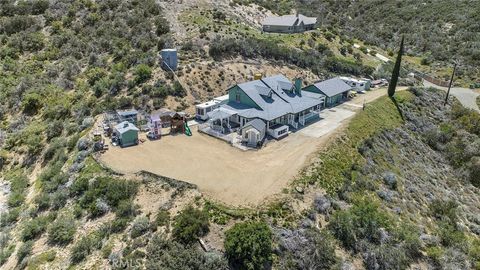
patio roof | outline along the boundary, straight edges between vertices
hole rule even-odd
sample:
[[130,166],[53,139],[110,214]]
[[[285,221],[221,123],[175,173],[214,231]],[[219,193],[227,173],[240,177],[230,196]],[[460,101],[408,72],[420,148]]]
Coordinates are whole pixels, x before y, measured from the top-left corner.
[[221,107],[219,108],[214,110],[208,113],[207,114],[211,120],[224,119],[225,119],[237,114],[237,112]]

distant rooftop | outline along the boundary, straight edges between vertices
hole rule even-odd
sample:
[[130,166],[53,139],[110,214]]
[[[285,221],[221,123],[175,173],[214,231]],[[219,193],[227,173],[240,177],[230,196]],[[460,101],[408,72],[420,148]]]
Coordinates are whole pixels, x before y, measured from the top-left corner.
[[135,115],[139,114],[138,113],[138,111],[134,109],[131,109],[127,110],[118,110],[116,111],[118,115],[119,115],[123,117],[127,117]]
[[263,21],[263,25],[267,25],[288,26],[295,26],[299,25],[303,22],[304,25],[309,25],[316,24],[317,20],[317,18],[313,17],[307,17],[301,14],[297,15],[272,16],[268,17]]

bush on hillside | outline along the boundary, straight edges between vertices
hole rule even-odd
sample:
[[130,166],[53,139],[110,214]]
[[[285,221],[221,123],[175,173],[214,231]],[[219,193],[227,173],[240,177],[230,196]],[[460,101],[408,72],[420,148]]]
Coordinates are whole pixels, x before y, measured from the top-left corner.
[[51,213],[47,215],[39,216],[25,223],[20,233],[20,237],[22,241],[27,241],[32,240],[41,235],[45,231],[47,227],[55,218],[55,214]]
[[470,168],[470,182],[475,186],[478,188],[480,188],[480,157],[474,157],[473,159],[472,157]]
[[225,270],[229,269],[226,259],[221,256],[214,253],[205,253],[193,246],[188,246],[186,247],[176,242],[167,240],[165,236],[161,234],[156,234],[149,243],[147,247],[145,267],[147,269],[202,269],[209,270],[207,269]]
[[141,64],[137,66],[134,73],[135,78],[135,82],[136,84],[140,84],[145,82],[150,79],[152,75],[152,71],[150,67],[144,64]]
[[35,114],[41,108],[42,104],[40,100],[41,100],[41,96],[36,93],[30,93],[26,95],[25,95],[22,102],[22,105],[24,113],[29,114]]
[[268,225],[263,222],[246,222],[235,224],[232,228],[227,231],[225,235],[225,242],[224,244],[227,256],[230,262],[234,265],[242,269],[262,269],[271,263],[272,243],[272,233]]
[[320,232],[314,229],[299,229],[295,230],[281,229],[278,234],[280,254],[278,253],[280,269],[331,269],[339,261],[335,254],[335,240],[329,232],[324,230],[320,231]]
[[360,239],[364,239],[372,243],[380,243],[381,235],[381,229],[387,229],[391,227],[392,223],[386,213],[379,209],[379,204],[365,199],[363,199],[355,204],[353,207],[347,210],[338,211],[334,213],[330,222],[329,226],[336,238],[340,240],[345,248],[356,250],[356,245]]
[[204,211],[189,206],[181,211],[175,218],[173,228],[173,237],[178,241],[184,244],[191,244],[198,240],[198,238],[204,236],[209,230],[209,226],[208,213]]
[[130,234],[132,238],[136,238],[144,234],[148,231],[150,227],[150,223],[148,218],[144,216],[141,216],[134,220],[134,221],[131,228]]
[[20,262],[25,258],[31,254],[33,245],[33,241],[27,241],[20,246],[17,251],[17,258],[18,262]]
[[76,228],[74,219],[69,217],[62,217],[57,218],[57,220],[49,227],[48,232],[48,239],[49,243],[57,245],[66,245],[70,243],[74,239],[74,235],[76,231]]

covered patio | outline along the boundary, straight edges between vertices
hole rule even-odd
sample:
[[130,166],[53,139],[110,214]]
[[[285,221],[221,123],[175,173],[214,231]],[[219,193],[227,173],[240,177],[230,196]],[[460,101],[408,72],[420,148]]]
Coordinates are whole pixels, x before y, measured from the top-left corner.
[[223,134],[228,134],[234,132],[240,125],[232,120],[237,117],[237,112],[222,107],[208,113],[209,118],[208,122],[208,126],[212,129]]

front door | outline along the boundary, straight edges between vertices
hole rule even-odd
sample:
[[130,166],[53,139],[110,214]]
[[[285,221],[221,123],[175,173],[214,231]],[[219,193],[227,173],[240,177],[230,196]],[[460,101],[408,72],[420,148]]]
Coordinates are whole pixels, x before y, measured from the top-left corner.
[[257,141],[256,143],[256,133],[254,132],[248,132],[248,143],[251,145],[256,145]]

